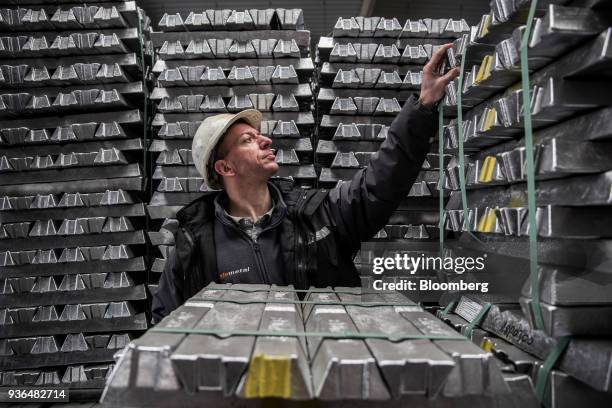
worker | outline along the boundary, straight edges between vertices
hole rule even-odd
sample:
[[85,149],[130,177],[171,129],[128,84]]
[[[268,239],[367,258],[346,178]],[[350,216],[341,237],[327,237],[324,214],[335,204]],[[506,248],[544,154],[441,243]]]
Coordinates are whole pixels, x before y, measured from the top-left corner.
[[446,51],[453,44],[446,44],[438,49],[423,69],[420,95],[410,97],[389,127],[387,136],[365,170],[361,170],[349,181],[343,182],[332,189],[303,189],[294,187],[291,179],[272,177],[278,169],[270,139],[260,133],[261,113],[253,108],[234,114],[221,114],[204,119],[194,137],[192,147],[194,164],[208,186],[219,190],[205,193],[177,213],[178,228],[175,238],[175,249],[169,256],[152,303],[153,321],[157,322],[211,282],[230,283],[293,285],[297,288],[336,286],[360,286],[360,277],[352,261],[362,242],[367,241],[382,228],[411,189],[429,149],[429,139],[436,134],[437,126],[436,106],[445,94],[445,86],[459,74],[457,67],[441,75],[440,70]]

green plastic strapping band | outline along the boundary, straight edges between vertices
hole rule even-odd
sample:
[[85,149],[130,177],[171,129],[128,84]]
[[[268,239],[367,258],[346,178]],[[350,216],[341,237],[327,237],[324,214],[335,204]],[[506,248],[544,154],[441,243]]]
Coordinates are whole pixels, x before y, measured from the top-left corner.
[[197,303],[216,302],[242,304],[284,304],[307,305],[323,305],[330,306],[334,305],[351,306],[373,307],[380,306],[420,307],[413,303],[400,303],[378,302],[337,301],[305,301],[286,299],[264,299],[250,300],[230,299],[214,297],[209,298],[195,299],[192,298],[185,303]]
[[444,223],[445,219],[444,202],[444,187],[445,183],[444,166],[444,120],[443,116],[444,112],[444,100],[442,100],[439,105],[438,136],[438,142],[439,146],[438,150],[439,156],[439,180],[438,184],[439,196],[439,245],[440,257],[442,257],[444,252]]
[[464,75],[465,65],[465,58],[462,56],[460,66],[460,73],[458,77],[457,94],[457,114],[458,132],[459,180],[462,205],[464,218],[463,219],[463,230],[465,231],[478,242],[483,243],[480,239],[469,230],[468,219],[469,221],[469,213],[467,205],[466,183],[465,176],[464,142],[464,128],[462,106],[462,95]]
[[261,292],[278,292],[301,293],[321,293],[344,294],[362,295],[373,294],[398,294],[398,291],[380,291],[364,292],[357,289],[353,290],[349,289],[345,290],[335,290],[323,288],[300,289],[288,288],[280,286],[274,286],[267,288],[251,288],[247,287],[235,288],[234,286],[222,287],[217,287],[213,286],[203,288],[204,291],[233,291],[250,293]]
[[459,178],[462,204],[464,216],[463,229],[467,231],[468,218],[467,197],[465,185],[465,171],[464,148],[464,129],[463,122],[462,101],[463,79],[464,81],[465,58],[461,58],[460,73],[458,78],[457,95],[457,112],[458,134],[459,164]]
[[570,339],[568,336],[559,338],[556,344],[546,358],[538,373],[536,385],[536,394],[540,402],[543,402],[547,384],[550,373],[557,361],[569,344]]
[[542,330],[544,325],[540,302],[538,267],[537,229],[536,218],[535,174],[533,140],[533,134],[531,112],[530,84],[528,64],[528,45],[538,0],[532,0],[530,6],[526,27],[525,31],[522,38],[520,52],[520,61],[522,80],[522,90],[525,146],[526,150],[526,168],[528,209],[529,243],[530,273],[530,278],[532,302],[532,307],[536,328]]
[[491,307],[491,303],[488,303],[484,304],[479,312],[476,316],[465,328],[463,333],[466,337],[470,338],[473,330],[482,320]]
[[254,330],[238,330],[216,329],[184,328],[166,327],[153,327],[148,332],[157,332],[183,334],[194,334],[224,336],[263,336],[270,337],[319,337],[333,339],[381,339],[393,341],[412,340],[443,340],[466,341],[465,337],[461,335],[447,335],[405,334],[354,332],[312,332],[308,331],[300,332],[292,331]]
[[446,316],[447,315],[452,311],[453,311],[457,304],[457,301],[451,301],[451,302],[447,304],[447,305],[442,312],[442,315]]

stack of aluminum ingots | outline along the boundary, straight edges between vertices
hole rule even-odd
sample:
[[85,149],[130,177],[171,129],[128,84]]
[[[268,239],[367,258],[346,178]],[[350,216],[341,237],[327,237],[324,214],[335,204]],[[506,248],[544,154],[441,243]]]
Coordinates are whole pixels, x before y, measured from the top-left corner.
[[[317,62],[319,66],[319,89],[317,95],[319,126],[316,149],[316,163],[322,167],[319,178],[319,187],[332,187],[351,178],[368,164],[370,158],[385,139],[390,124],[408,98],[420,89],[422,68],[441,44],[450,42],[470,30],[465,20],[441,19],[408,20],[402,26],[396,18],[366,17],[339,18],[333,29],[333,37],[321,37],[317,50]],[[422,241],[437,240],[439,232],[438,192],[437,188],[439,160],[437,145],[432,144],[432,148],[410,193],[382,230],[375,237],[376,241],[403,240],[407,246],[403,249],[415,256],[437,250],[437,246]],[[356,261],[366,271],[372,251],[363,249]],[[446,166],[451,156],[445,155],[443,160]],[[412,240],[418,240],[413,247],[408,247]],[[368,245],[375,251],[377,245]],[[364,281],[364,287],[372,284]]]
[[144,249],[145,237],[144,229],[145,210],[141,195],[144,190],[141,164],[143,157],[143,82],[140,32],[148,24],[134,1],[88,4],[61,2],[57,4],[32,0],[3,5],[0,11],[0,358],[0,386],[59,386],[73,389],[72,396],[100,393],[112,365],[112,355],[128,343],[136,332],[147,328],[144,312],[146,302]]
[[314,67],[310,54],[310,32],[304,29],[302,9],[276,9],[222,10],[199,10],[182,16],[165,14],[158,24],[162,32],[151,33],[156,61],[153,68],[156,84],[151,96],[157,108],[152,124],[154,137],[151,148],[156,165],[153,175],[154,192],[148,207],[150,216],[158,224],[152,225],[151,242],[159,247],[159,254],[152,267],[152,272],[161,273],[169,251],[174,243],[173,234],[178,226],[175,217],[177,211],[208,189],[192,162],[192,139],[202,121],[207,117],[221,113],[234,113],[252,107],[264,113],[261,132],[272,139],[280,169],[277,175],[293,177],[298,185],[314,186],[316,179],[313,163],[312,136],[314,132],[313,99],[311,84]]
[[[469,334],[474,343],[491,352],[506,364],[505,371],[529,375],[536,384],[545,358],[560,340],[540,330],[535,330],[525,317],[515,299],[507,296],[496,296],[477,294],[468,294],[461,297],[453,312],[448,314],[441,313],[437,315],[461,332]],[[610,375],[610,369],[612,362],[612,339],[577,336],[571,340],[566,350],[557,363],[557,368],[550,371],[543,402],[546,407],[574,407],[580,405],[592,407],[609,407],[612,400],[612,383]],[[466,329],[484,306],[490,307],[470,333],[466,333]]]
[[537,403],[530,392],[530,382],[527,375],[503,375],[498,360],[398,293],[362,294],[359,288],[312,289],[301,302],[292,287],[211,284],[190,299],[142,337],[130,343],[119,356],[102,398],[103,405],[122,407],[169,406],[199,406],[210,403],[220,407],[264,406],[273,399],[280,406],[297,406],[299,401],[317,400],[317,406],[402,406],[433,407],[451,403],[456,406],[536,407]]
[[[525,282],[519,297],[517,292],[509,301],[515,313],[523,328],[549,346],[523,350],[535,356],[535,372],[553,344],[564,336],[572,336],[569,347],[548,380],[544,402],[549,407],[571,406],[573,400],[565,398],[564,384],[576,383],[574,397],[592,407],[601,401],[595,391],[609,392],[610,365],[599,367],[611,353],[612,323],[612,294],[610,282],[612,247],[610,243],[612,220],[610,190],[612,179],[612,125],[612,50],[611,3],[606,1],[539,2],[527,48],[530,79],[531,112],[533,125],[536,226],[528,223],[527,157],[523,128],[524,124],[519,51],[530,1],[491,1],[492,10],[471,33],[460,38],[449,54],[450,65],[463,62],[465,69],[463,87],[457,90],[473,107],[464,114],[465,177],[466,203],[461,200],[460,164],[454,160],[445,171],[454,191],[446,208],[446,228],[459,235],[459,241],[449,244],[459,254],[471,250],[522,261],[519,268],[500,262],[487,265],[498,273]],[[529,250],[528,234],[531,227],[539,240],[537,273],[529,280]],[[459,146],[459,125],[452,120],[444,131],[445,149],[456,153]],[[521,349],[516,339],[493,332]],[[574,358],[581,367],[567,365],[565,360]],[[473,321],[474,316],[456,311],[464,319]],[[590,367],[588,378],[580,370]],[[612,393],[602,399],[610,404]],[[536,325],[539,312],[543,323]],[[468,208],[464,217],[463,204]]]

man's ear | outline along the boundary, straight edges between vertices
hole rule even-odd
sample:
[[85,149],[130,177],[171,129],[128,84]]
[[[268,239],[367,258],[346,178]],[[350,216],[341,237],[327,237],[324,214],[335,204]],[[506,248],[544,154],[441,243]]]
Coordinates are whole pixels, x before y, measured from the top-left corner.
[[217,160],[214,164],[214,168],[217,173],[222,176],[234,176],[235,174],[234,170],[231,165],[227,160],[221,159],[222,160]]

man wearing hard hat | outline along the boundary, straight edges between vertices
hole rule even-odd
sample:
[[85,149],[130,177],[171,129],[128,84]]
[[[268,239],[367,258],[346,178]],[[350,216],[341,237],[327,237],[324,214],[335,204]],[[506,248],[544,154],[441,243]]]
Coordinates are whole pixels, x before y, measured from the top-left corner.
[[270,140],[259,132],[262,116],[259,111],[251,109],[235,114],[221,114],[205,119],[194,136],[192,148],[194,163],[207,185],[220,190],[206,193],[179,211],[177,215],[179,226],[175,239],[175,250],[169,257],[153,301],[153,321],[158,321],[210,282],[231,283],[293,285],[297,288],[333,286],[360,286],[360,278],[352,260],[362,241],[368,240],[384,226],[403,198],[407,197],[429,149],[429,139],[436,134],[437,124],[435,106],[444,95],[446,85],[459,74],[457,68],[443,75],[437,73],[450,43],[437,51],[423,70],[420,96],[409,98],[390,126],[387,137],[366,168],[358,172],[350,182],[345,182],[330,190],[307,190],[294,188],[290,179],[271,178],[278,170]]

